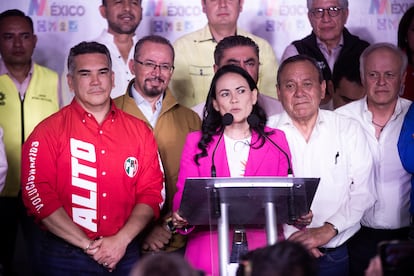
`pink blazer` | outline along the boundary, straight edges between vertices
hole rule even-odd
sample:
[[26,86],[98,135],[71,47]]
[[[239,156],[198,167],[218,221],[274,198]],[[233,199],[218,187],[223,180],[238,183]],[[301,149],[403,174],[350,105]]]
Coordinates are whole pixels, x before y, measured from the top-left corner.
[[[179,209],[186,178],[193,177],[211,177],[211,156],[218,139],[218,135],[214,136],[212,141],[207,149],[209,156],[199,159],[200,166],[196,165],[194,158],[195,154],[200,152],[197,146],[201,136],[201,131],[188,134],[181,158],[179,174],[177,184],[177,191],[174,197],[173,206],[174,211]],[[200,227],[201,229],[196,228],[188,234],[188,240],[185,255],[187,260],[197,269],[203,270],[208,274],[215,275],[219,275],[218,248],[217,231],[210,232],[208,228]],[[248,159],[246,167],[245,176],[287,176],[288,164],[287,160],[284,154],[267,140],[262,147],[257,149],[251,147],[249,153]],[[216,151],[214,160],[216,168],[217,177],[226,177],[230,175],[226,153],[224,139],[222,139],[219,144]],[[246,233],[249,247],[249,250],[266,245],[266,235],[264,229],[255,229],[249,228]],[[291,160],[289,147],[284,132],[276,129],[265,128],[266,131],[275,131],[268,137],[285,150]],[[258,140],[258,134],[253,131],[252,138],[252,143]],[[228,239],[232,241],[232,235]]]

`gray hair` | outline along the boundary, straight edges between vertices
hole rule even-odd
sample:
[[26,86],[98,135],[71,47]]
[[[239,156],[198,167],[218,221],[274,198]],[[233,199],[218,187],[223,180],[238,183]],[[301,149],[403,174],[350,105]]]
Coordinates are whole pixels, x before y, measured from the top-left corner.
[[407,56],[395,45],[391,43],[390,43],[382,42],[384,43],[379,43],[373,44],[366,48],[362,53],[360,57],[360,70],[361,80],[363,81],[365,78],[364,69],[366,60],[369,55],[375,51],[379,49],[387,49],[389,50],[399,57],[401,62],[400,75],[402,76],[406,70],[406,69],[408,62]]
[[[338,0],[339,6],[345,9],[349,8],[348,7],[348,0]],[[308,10],[311,10],[313,5],[314,0],[307,0],[307,6]]]

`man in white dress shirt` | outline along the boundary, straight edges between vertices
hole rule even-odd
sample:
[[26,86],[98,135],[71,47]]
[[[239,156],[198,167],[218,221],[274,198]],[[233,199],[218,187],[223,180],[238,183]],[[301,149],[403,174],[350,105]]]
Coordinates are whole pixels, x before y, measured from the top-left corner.
[[363,275],[365,270],[368,266],[370,260],[377,252],[377,245],[380,241],[396,239],[408,239],[408,227],[410,223],[410,217],[409,210],[411,185],[410,180],[411,176],[403,167],[398,154],[397,144],[403,121],[410,105],[411,101],[399,97],[405,77],[405,69],[407,65],[407,57],[394,45],[387,43],[378,43],[370,46],[361,54],[360,63],[361,80],[366,91],[366,97],[337,109],[338,113],[348,116],[358,121],[362,126],[367,137],[368,143],[374,158],[375,184],[377,200],[375,204],[366,211],[361,221],[362,229],[350,240],[349,247],[351,275]]
[[292,155],[292,167],[296,177],[317,177],[321,179],[311,207],[314,217],[308,228],[295,232],[290,236],[286,228],[285,234],[288,239],[303,243],[318,258],[319,268],[319,275],[329,276],[348,275],[348,256],[346,241],[360,229],[360,220],[365,210],[374,204],[373,187],[372,156],[368,146],[361,126],[353,120],[327,110],[320,110],[319,105],[325,94],[326,84],[321,71],[314,59],[304,55],[298,55],[286,59],[279,67],[277,78],[277,93],[285,111],[269,118],[269,126],[281,129],[285,132]]
[[[127,88],[129,83],[134,77],[129,68],[128,64],[129,60],[133,59],[134,53],[134,46],[138,40],[135,32],[142,19],[142,0],[102,0],[102,4],[99,8],[100,14],[107,20],[108,28],[103,30],[100,36],[92,40],[105,45],[108,49],[111,55],[112,63],[112,69],[115,75],[114,87],[111,92],[111,98],[115,98],[124,94]],[[65,70],[62,75],[62,93],[63,105],[69,104],[74,95],[69,89],[66,79],[67,69],[65,65]]]

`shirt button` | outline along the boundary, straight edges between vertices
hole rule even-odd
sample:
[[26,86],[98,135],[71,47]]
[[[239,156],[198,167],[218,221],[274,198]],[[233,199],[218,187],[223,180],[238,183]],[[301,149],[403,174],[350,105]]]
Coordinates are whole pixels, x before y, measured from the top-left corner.
[[101,150],[101,154],[105,154],[105,150]]
[[107,195],[107,193],[103,193],[102,196],[102,197],[106,197]]
[[90,118],[92,115],[89,113],[86,115]]
[[105,170],[104,172],[103,170],[102,175],[105,176],[106,174]]
[[82,123],[86,123],[86,119],[85,121],[83,118]]
[[105,215],[102,217],[105,221],[107,218],[107,216]]
[[101,130],[99,130],[99,134],[103,134],[103,131]]

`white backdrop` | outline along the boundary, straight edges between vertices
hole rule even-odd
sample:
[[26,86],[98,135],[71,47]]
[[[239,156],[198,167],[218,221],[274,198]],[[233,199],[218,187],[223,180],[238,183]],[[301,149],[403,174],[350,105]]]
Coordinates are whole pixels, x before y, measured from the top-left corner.
[[[35,32],[38,36],[38,43],[34,56],[35,61],[40,64],[45,65],[61,73],[64,67],[64,60],[70,47],[83,40],[91,40],[98,36],[106,26],[106,22],[100,15],[98,10],[101,0],[0,0],[0,12],[9,9],[17,8],[31,16],[34,22]],[[268,40],[273,47],[277,58],[280,58],[285,48],[291,41],[302,38],[310,33],[311,28],[307,18],[306,0],[245,0],[244,8],[239,19],[239,26]],[[156,34],[164,36],[173,41],[180,36],[202,27],[206,24],[206,18],[201,9],[201,0],[143,0],[143,19],[137,31],[139,37],[149,34]],[[403,13],[407,10],[409,6],[414,4],[414,0],[349,0],[350,15],[346,26],[353,32],[371,43],[383,41],[396,43],[398,24]]]

